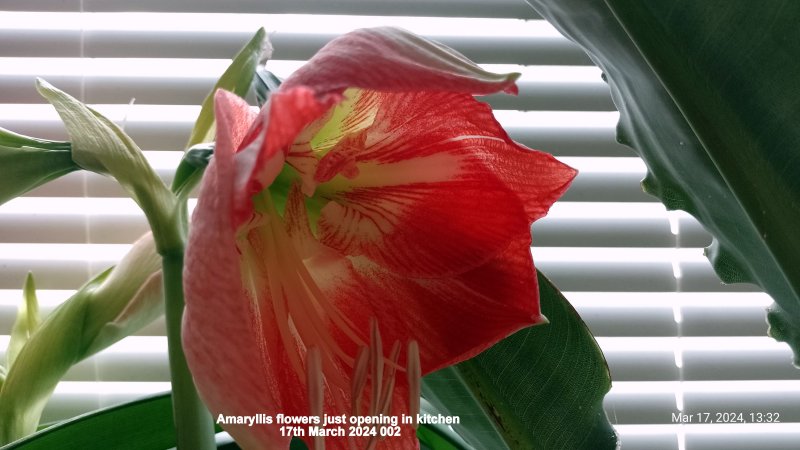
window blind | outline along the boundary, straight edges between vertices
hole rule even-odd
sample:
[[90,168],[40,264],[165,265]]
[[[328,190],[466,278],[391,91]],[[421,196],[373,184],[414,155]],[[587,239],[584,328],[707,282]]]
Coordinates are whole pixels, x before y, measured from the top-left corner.
[[[125,128],[165,180],[176,165],[202,100],[238,49],[260,25],[269,29],[276,53],[267,67],[284,78],[332,37],[358,27],[395,24],[450,45],[491,71],[521,71],[520,96],[486,96],[510,136],[528,146],[547,151],[581,171],[570,190],[533,229],[533,255],[537,266],[559,286],[593,331],[609,363],[614,384],[604,406],[626,449],[795,449],[800,441],[800,370],[792,368],[789,348],[766,337],[764,310],[771,299],[747,285],[722,286],[702,254],[711,237],[688,214],[666,210],[638,187],[646,167],[630,150],[615,143],[614,132],[617,116],[600,72],[576,46],[561,36],[521,0],[456,0],[385,2],[370,0],[300,1],[124,0],[4,0],[0,18],[0,127],[41,138],[67,139],[56,113],[35,93],[33,77],[40,76],[100,110]],[[75,172],[0,207],[0,349],[5,349],[27,271],[34,271],[44,313],[50,311],[91,276],[113,264],[147,227],[144,217],[113,181],[94,174]],[[44,414],[44,423],[170,388],[163,320],[158,321],[100,354],[75,366],[57,389]],[[713,424],[679,424],[672,419],[680,411],[688,414],[779,413],[781,423]]]

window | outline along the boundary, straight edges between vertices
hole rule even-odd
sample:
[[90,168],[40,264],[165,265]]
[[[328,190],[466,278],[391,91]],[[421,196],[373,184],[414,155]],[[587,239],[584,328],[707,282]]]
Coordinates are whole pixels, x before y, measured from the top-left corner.
[[[534,228],[534,258],[539,268],[561,288],[594,332],[607,357],[615,384],[605,402],[608,416],[619,432],[625,449],[790,449],[800,440],[800,370],[792,368],[789,347],[767,338],[763,311],[771,299],[747,285],[722,286],[701,252],[711,238],[688,214],[668,212],[638,187],[645,172],[644,164],[613,138],[617,116],[600,73],[582,52],[539,18],[523,0],[382,2],[362,0],[312,1],[67,0],[5,1],[0,18],[0,126],[37,137],[67,139],[56,113],[36,94],[32,80],[38,75],[97,108],[125,127],[165,178],[176,165],[203,98],[239,47],[262,25],[271,31],[276,54],[268,67],[283,78],[335,35],[363,26],[397,25],[451,45],[491,71],[522,71],[519,97],[493,96],[486,98],[511,136],[528,146],[550,152],[581,171],[572,188]],[[0,207],[0,334],[10,330],[26,272],[34,272],[43,309],[47,313],[92,275],[114,263],[147,227],[142,214],[113,182],[93,174],[73,173]],[[73,368],[50,401],[43,421],[52,421],[169,388],[163,320]],[[758,414],[779,413],[781,424],[757,423]],[[742,413],[747,423],[697,423],[730,421],[729,413]],[[0,349],[7,346],[8,334],[0,335]],[[681,412],[693,419],[681,424]]]

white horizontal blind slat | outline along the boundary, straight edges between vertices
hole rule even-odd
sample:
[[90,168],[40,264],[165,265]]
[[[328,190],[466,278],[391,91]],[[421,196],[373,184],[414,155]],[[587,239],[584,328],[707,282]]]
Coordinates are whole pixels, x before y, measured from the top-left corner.
[[[255,15],[219,14],[212,16],[186,14],[161,21],[165,16],[148,13],[129,13],[124,22],[118,20],[116,15],[107,13],[49,13],[45,22],[40,15],[34,16],[26,13],[0,12],[0,20],[10,23],[13,28],[0,30],[0,56],[108,57],[225,58],[235,53],[251,34],[248,30],[264,25],[276,28],[271,38],[275,48],[275,59],[307,59],[326,43],[338,35],[350,29],[378,25],[396,25],[439,40],[481,63],[497,63],[553,65],[586,65],[589,61],[576,45],[559,35],[544,21],[525,21],[514,19],[489,19],[497,22],[491,29],[502,27],[507,34],[498,36],[481,32],[485,27],[472,18],[447,18],[434,21],[416,17],[340,16],[323,19],[312,15]],[[295,31],[305,23],[304,30],[315,30],[300,32]],[[525,32],[525,27],[538,33]]]
[[[133,99],[140,104],[168,103],[178,105],[195,105],[201,103],[216,81],[216,77],[174,77],[168,78],[138,77],[121,75],[113,76],[47,76],[48,81],[71,91],[78,89],[83,78],[86,103],[125,103]],[[561,83],[528,81],[524,80],[518,82],[520,96],[493,95],[481,99],[498,109],[520,109],[578,111],[613,111],[613,105],[607,95],[607,87],[600,82],[594,83]],[[43,101],[30,84],[31,75],[27,74],[4,75],[0,72],[0,82],[6,88],[0,95],[0,103],[38,103]],[[14,63],[25,64],[24,60]],[[10,64],[1,60],[0,64]]]
[[[570,111],[560,111],[554,112],[497,110],[496,114],[499,122],[504,126],[512,138],[532,148],[545,148],[556,156],[620,156],[631,157],[631,152],[615,142],[614,133],[617,113],[605,111],[578,112]],[[200,108],[189,105],[150,105],[126,104],[108,105],[92,105],[98,110],[119,124],[124,123],[126,131],[143,150],[180,150],[185,144]],[[67,136],[63,126],[54,110],[46,104],[10,104],[0,107],[0,125],[21,133],[54,140],[65,140]],[[628,194],[646,201],[653,201],[651,197],[643,196],[638,188]]]
[[[792,424],[734,424],[730,425],[708,424],[686,424],[688,425],[637,426],[625,425],[617,427],[623,436],[623,449],[678,450],[685,448],[695,450],[717,450],[722,449],[745,450],[759,449],[782,450],[794,449],[800,436],[800,431]],[[679,446],[675,438],[676,434],[684,436],[685,445]]]
[[[351,27],[397,24],[455,47],[492,71],[521,70],[520,97],[486,96],[511,136],[528,147],[545,149],[581,171],[571,190],[534,229],[534,260],[574,304],[596,336],[607,357],[614,382],[605,407],[622,438],[623,449],[795,448],[800,435],[799,371],[791,367],[789,348],[765,337],[764,309],[771,300],[748,285],[723,286],[701,254],[711,237],[687,214],[668,212],[638,187],[645,167],[614,139],[617,116],[599,72],[573,44],[558,35],[521,0],[376,2],[371,0],[236,2],[223,3],[207,0],[81,0],[25,2],[6,0],[0,16],[0,126],[44,138],[66,139],[62,125],[31,87],[37,74],[93,104],[127,129],[167,181],[190,131],[201,99],[231,57],[257,26],[279,27],[273,37],[276,53],[269,67],[284,78],[327,41]],[[0,207],[0,347],[4,348],[25,273],[33,269],[48,312],[94,273],[104,269],[147,227],[143,217],[112,181],[96,175],[75,173]],[[168,388],[163,319],[72,369],[46,409],[46,422]],[[787,423],[726,425],[674,424],[670,418],[681,406],[685,413],[778,410]],[[81,8],[102,14],[49,14],[33,17],[30,11],[77,13]],[[486,26],[468,18],[493,17]],[[64,208],[45,206],[53,200],[64,203]],[[108,14],[136,9],[144,14]],[[31,214],[37,205],[45,209]],[[259,15],[229,14],[234,11]]]
[[[522,2],[514,0],[495,0],[490,3],[478,0],[407,0],[403,2],[383,2],[371,0],[333,0],[322,2],[311,0],[273,0],[266,2],[255,0],[237,0],[235,7],[239,13],[290,13],[325,14],[398,15],[433,16],[450,17],[456,12],[461,17],[538,19],[539,17],[532,8]],[[3,5],[4,9],[14,11],[61,11],[65,12],[88,11],[113,12],[141,11],[150,12],[187,12],[220,13],[230,12],[232,6],[212,0],[172,0],[167,2],[156,0],[139,0],[132,2],[125,0],[38,0],[34,3],[27,0],[6,0]]]

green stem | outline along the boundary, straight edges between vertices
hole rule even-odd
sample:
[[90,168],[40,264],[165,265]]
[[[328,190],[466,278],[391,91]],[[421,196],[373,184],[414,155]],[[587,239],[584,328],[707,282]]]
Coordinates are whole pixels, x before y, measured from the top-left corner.
[[182,278],[183,266],[183,251],[162,255],[164,289],[169,361],[172,383],[173,413],[177,436],[177,449],[182,450],[216,450],[213,425],[211,415],[199,397],[186,361],[181,341],[181,324],[184,306]]

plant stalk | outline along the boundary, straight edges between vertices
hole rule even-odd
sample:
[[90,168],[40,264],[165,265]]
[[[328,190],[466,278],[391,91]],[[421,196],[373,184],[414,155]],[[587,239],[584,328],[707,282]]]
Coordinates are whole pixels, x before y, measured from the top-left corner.
[[181,340],[181,327],[184,303],[182,275],[183,269],[183,252],[182,251],[162,255],[166,321],[169,362],[171,374],[173,412],[177,441],[177,449],[182,450],[216,450],[215,434],[211,415],[199,397],[186,361]]

